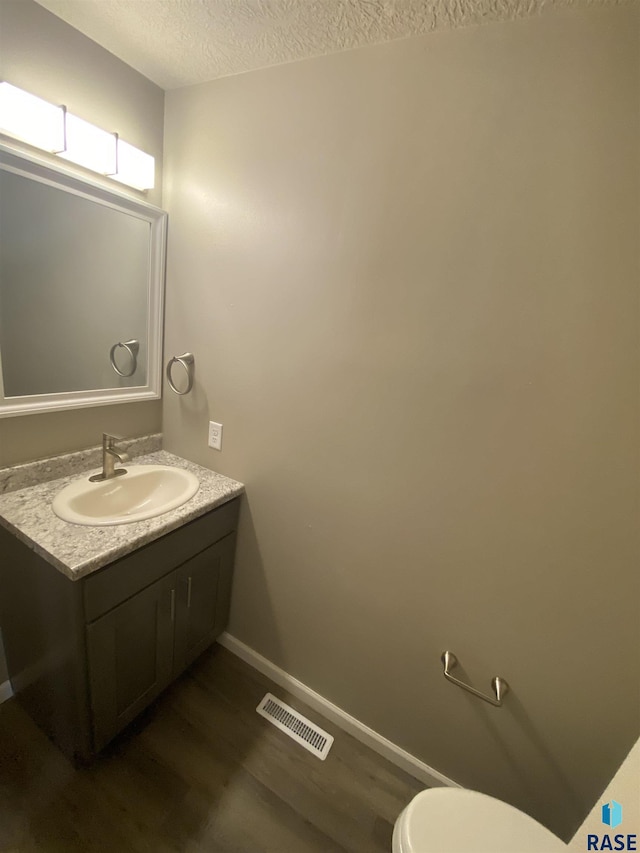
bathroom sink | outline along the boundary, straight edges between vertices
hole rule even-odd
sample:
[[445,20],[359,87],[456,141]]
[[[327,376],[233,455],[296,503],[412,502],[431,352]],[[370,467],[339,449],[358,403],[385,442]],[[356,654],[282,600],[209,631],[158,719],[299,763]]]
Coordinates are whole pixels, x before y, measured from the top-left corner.
[[56,515],[66,521],[82,525],[105,526],[129,523],[152,518],[179,507],[195,495],[199,487],[199,481],[194,474],[181,468],[157,465],[129,465],[126,474],[96,483],[92,482],[86,477],[72,483],[60,491],[53,500],[52,507]]

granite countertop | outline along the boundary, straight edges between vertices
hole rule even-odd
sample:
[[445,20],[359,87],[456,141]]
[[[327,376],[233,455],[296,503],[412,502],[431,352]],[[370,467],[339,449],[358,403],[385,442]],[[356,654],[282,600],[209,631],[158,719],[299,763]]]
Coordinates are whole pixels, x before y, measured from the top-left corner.
[[198,492],[182,506],[156,517],[138,522],[103,527],[78,525],[63,521],[54,514],[51,506],[53,498],[61,489],[81,476],[99,472],[101,468],[72,473],[62,477],[0,494],[0,524],[73,581],[79,579],[240,495],[245,491],[242,484],[163,450],[136,457],[135,464],[160,464],[183,468],[192,472],[198,477],[200,484]]

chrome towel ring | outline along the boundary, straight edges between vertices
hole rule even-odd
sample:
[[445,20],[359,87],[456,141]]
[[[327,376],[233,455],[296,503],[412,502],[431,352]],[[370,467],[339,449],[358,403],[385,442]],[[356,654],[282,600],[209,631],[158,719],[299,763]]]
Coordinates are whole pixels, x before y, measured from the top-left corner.
[[[175,356],[171,358],[167,364],[166,371],[166,378],[171,389],[177,394],[181,396],[187,394],[192,390],[194,377],[194,358],[193,354],[187,352],[180,356]],[[172,366],[177,363],[181,365],[187,376],[187,387],[183,390],[179,390],[174,383],[172,379]]]
[[495,699],[479,691],[451,675],[450,671],[457,665],[458,661],[455,655],[449,651],[444,651],[441,657],[441,661],[444,666],[444,676],[453,683],[485,701],[497,707],[502,707],[504,697],[509,690],[509,685],[505,680],[498,676],[491,679],[491,686],[495,695]]
[[[111,347],[110,354],[110,362],[112,367],[117,374],[123,377],[129,377],[133,375],[137,368],[137,358],[140,345],[137,340],[133,339],[125,342],[118,342]],[[124,348],[128,353],[130,360],[130,372],[125,372],[119,369],[115,360],[115,353],[118,348]]]

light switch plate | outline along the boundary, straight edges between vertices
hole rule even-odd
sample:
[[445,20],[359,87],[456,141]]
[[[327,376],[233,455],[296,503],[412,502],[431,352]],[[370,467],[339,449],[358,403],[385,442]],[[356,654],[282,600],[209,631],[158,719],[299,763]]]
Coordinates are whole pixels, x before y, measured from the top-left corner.
[[222,442],[222,435],[223,425],[210,420],[209,424],[208,445],[214,449],[221,450]]

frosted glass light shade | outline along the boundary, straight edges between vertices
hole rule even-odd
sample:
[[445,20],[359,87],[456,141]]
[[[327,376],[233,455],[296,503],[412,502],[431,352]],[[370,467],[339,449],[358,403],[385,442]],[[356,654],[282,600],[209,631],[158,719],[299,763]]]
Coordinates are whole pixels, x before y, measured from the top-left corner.
[[0,132],[17,138],[48,152],[60,152],[64,147],[64,108],[47,102],[6,82],[0,82]]
[[114,173],[116,168],[116,135],[105,131],[72,114],[66,113],[66,143],[65,150],[60,152],[60,156],[86,168],[104,175],[110,175]]
[[117,133],[110,133],[66,111],[65,107],[51,104],[4,81],[0,81],[0,132],[14,137],[45,151],[58,154],[62,158],[139,190],[153,189],[155,182],[155,162],[154,157],[119,139]]
[[118,138],[117,145],[117,168],[111,176],[114,179],[140,190],[153,189],[155,180],[155,158]]

